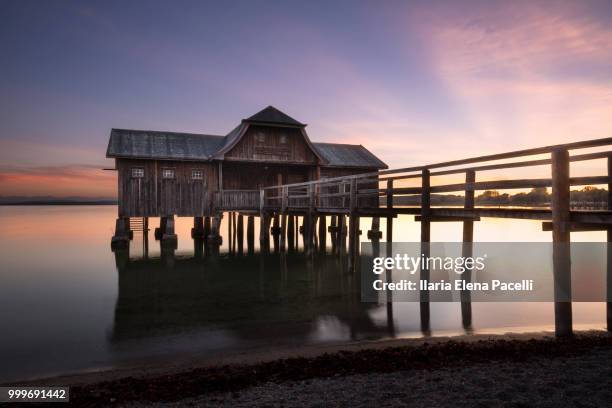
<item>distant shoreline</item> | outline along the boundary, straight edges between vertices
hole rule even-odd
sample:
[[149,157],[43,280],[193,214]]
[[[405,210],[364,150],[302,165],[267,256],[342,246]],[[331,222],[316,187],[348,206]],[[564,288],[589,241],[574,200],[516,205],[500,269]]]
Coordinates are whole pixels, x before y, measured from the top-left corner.
[[82,201],[84,202],[76,201],[30,201],[8,202],[0,202],[0,206],[40,206],[63,205],[118,205],[118,201],[107,201],[103,200],[101,201]]

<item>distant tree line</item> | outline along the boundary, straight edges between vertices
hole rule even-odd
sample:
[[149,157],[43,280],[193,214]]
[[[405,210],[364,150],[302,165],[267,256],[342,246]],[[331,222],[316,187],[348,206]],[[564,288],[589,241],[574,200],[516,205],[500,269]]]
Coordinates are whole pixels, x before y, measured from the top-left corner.
[[[501,193],[495,190],[486,190],[476,196],[475,201],[477,205],[516,206],[542,206],[549,205],[551,201],[551,195],[546,187],[534,188],[527,193],[523,192],[515,194]],[[586,186],[580,190],[576,190],[570,191],[570,201],[574,203],[601,205],[607,203],[608,190],[590,186]],[[463,205],[464,200],[464,196],[450,194],[446,195],[438,194],[432,194],[431,199],[431,205]],[[415,196],[397,197],[396,203],[402,205],[416,205],[420,204],[420,196],[416,195]]]

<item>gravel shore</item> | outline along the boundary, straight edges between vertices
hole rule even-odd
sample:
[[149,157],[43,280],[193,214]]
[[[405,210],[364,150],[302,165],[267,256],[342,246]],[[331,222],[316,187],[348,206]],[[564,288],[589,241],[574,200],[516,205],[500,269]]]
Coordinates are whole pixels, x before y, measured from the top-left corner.
[[440,368],[429,370],[405,370],[400,372],[364,374],[278,383],[268,383],[236,392],[218,393],[171,403],[131,403],[125,407],[252,407],[392,407],[408,406],[416,407],[606,407],[612,402],[612,348],[594,350],[581,355],[564,358],[544,358],[536,357],[523,362],[511,361],[473,364],[465,367]]
[[568,338],[556,338],[546,334],[535,335],[471,336],[359,343],[297,350],[288,358],[277,352],[268,356],[244,355],[241,361],[218,359],[215,365],[183,365],[162,371],[163,366],[153,370],[115,370],[80,376],[59,377],[36,381],[37,385],[70,385],[70,406],[87,407],[109,406],[116,407],[187,407],[191,406],[274,407],[374,406],[379,407],[407,406],[422,407],[444,406],[461,407],[576,406],[607,407],[612,399],[612,336],[604,331],[579,332]]

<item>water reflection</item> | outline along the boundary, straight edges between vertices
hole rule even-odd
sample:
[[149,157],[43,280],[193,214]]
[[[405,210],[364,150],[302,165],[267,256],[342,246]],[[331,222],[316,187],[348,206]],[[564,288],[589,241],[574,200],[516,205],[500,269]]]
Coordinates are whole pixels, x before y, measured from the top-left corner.
[[394,334],[392,317],[384,324],[373,321],[370,311],[379,305],[360,302],[360,281],[354,273],[349,273],[342,258],[327,254],[308,256],[298,252],[236,256],[230,255],[202,257],[198,248],[195,256],[175,256],[172,250],[163,250],[158,258],[144,257],[130,260],[128,251],[115,251],[118,274],[118,294],[111,338],[114,343],[129,339],[174,334],[187,331],[222,328],[237,339],[287,338],[294,342],[304,342],[312,338],[331,338],[333,333],[324,332],[331,324],[321,325],[321,321],[335,321],[332,329],[337,331],[340,325],[349,334],[348,339],[379,338]]
[[[224,350],[231,352],[256,348],[269,349],[280,343],[296,346],[309,343],[346,341],[352,338],[422,337],[419,303],[391,302],[391,298],[381,300],[380,304],[364,304],[358,299],[359,279],[353,279],[345,269],[346,240],[344,233],[338,243],[331,234],[326,243],[329,254],[324,256],[317,252],[312,260],[301,254],[303,245],[299,229],[303,220],[288,219],[288,230],[292,231],[289,247],[297,247],[299,252],[259,257],[259,224],[250,217],[244,220],[247,231],[243,257],[229,255],[229,240],[225,239],[216,258],[202,242],[191,239],[192,218],[176,218],[177,249],[163,250],[151,231],[147,242],[137,233],[130,245],[130,254],[109,252],[108,238],[112,235],[117,208],[113,206],[41,206],[35,207],[0,207],[4,233],[0,237],[0,327],[8,328],[0,338],[0,381],[58,374],[145,361],[155,357],[174,359],[177,354],[192,356]],[[554,330],[553,303],[472,303],[472,325],[476,333]],[[550,241],[550,233],[542,233],[540,223],[532,221],[486,219],[477,224],[474,241]],[[429,329],[432,335],[463,334],[460,303],[431,303]],[[605,328],[605,303],[573,303],[574,328]],[[396,241],[418,241],[421,227],[409,216],[399,216],[394,222],[393,235]],[[437,223],[432,226],[432,240],[461,241],[462,232],[460,223]],[[573,241],[606,241],[605,233],[572,233]],[[346,218],[328,218],[327,225],[346,231]],[[361,218],[362,239],[366,241],[371,219]],[[228,220],[225,216],[220,229],[225,234]],[[585,274],[581,261],[576,258],[573,262]],[[380,226],[384,238],[388,227],[383,221]],[[150,228],[157,227],[159,220],[151,219]],[[339,246],[332,256],[332,246]]]

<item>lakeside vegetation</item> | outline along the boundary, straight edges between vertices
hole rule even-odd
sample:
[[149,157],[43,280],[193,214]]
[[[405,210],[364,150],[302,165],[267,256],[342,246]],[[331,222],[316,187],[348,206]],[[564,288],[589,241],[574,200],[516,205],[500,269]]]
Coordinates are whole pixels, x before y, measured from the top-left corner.
[[[546,187],[532,188],[530,192],[523,192],[515,194],[501,193],[495,190],[486,190],[476,196],[475,201],[476,205],[487,206],[493,205],[498,206],[545,206],[550,205],[551,199],[551,195]],[[601,206],[607,204],[608,190],[591,186],[587,186],[579,190],[572,190],[570,193],[570,201],[574,203],[589,204],[596,206]],[[463,205],[464,199],[464,195],[444,194],[432,194],[431,199],[431,205]],[[420,196],[406,196],[396,198],[396,204],[401,205],[420,205]]]

